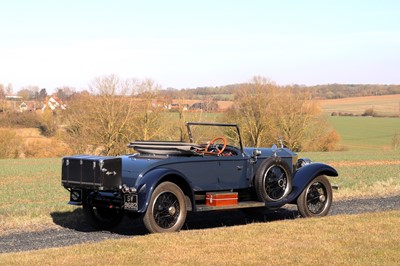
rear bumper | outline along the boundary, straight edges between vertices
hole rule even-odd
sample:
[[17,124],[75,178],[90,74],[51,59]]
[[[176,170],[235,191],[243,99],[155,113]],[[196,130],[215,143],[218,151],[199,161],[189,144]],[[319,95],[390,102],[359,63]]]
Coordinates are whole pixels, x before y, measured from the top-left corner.
[[108,192],[87,190],[80,188],[69,188],[68,190],[70,193],[70,200],[67,204],[74,205],[81,205],[86,204],[91,206],[100,208],[117,209],[122,209],[128,211],[138,211],[138,198],[137,194],[131,193],[123,193],[120,191],[117,192],[107,191]]

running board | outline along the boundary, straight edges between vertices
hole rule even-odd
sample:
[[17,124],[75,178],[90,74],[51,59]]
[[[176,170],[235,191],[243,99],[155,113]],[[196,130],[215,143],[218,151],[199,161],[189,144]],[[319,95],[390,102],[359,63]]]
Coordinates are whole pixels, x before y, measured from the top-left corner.
[[245,201],[243,202],[238,202],[240,203],[234,205],[220,206],[210,206],[203,204],[196,205],[196,211],[201,212],[206,211],[225,210],[235,209],[248,208],[260,207],[264,207],[266,206],[264,202],[254,201]]

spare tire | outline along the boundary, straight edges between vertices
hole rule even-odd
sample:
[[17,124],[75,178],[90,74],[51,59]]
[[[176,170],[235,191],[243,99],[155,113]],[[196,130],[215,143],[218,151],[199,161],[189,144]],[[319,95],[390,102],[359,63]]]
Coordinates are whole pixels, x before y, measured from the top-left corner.
[[285,198],[291,192],[292,188],[292,174],[290,169],[287,163],[280,157],[270,157],[261,163],[261,164],[257,170],[255,178],[255,188],[257,196],[260,201],[269,202],[276,202],[281,200]]

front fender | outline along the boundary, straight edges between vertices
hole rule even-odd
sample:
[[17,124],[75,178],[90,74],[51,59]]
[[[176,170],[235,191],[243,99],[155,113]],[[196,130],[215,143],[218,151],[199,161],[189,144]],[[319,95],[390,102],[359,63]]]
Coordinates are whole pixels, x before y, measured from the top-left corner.
[[[183,183],[193,191],[191,188],[190,183],[184,175],[178,171],[172,169],[164,168],[158,168],[148,172],[142,177],[137,180],[136,185],[138,189],[138,199],[139,203],[138,207],[138,211],[143,213],[147,210],[150,200],[152,194],[157,185],[162,181],[162,179],[168,176],[173,176],[175,180],[168,180],[178,184],[178,185]],[[192,203],[194,198],[192,191],[191,196]],[[180,188],[184,191],[182,187]]]
[[297,192],[295,196],[295,198],[297,198],[306,186],[316,177],[322,175],[336,177],[338,176],[338,172],[332,167],[326,164],[320,163],[312,163],[302,167],[297,171],[296,171],[294,176],[293,179],[293,190]]
[[294,173],[293,180],[292,190],[288,197],[283,200],[278,202],[266,203],[266,206],[271,207],[279,207],[285,204],[290,203],[296,200],[302,192],[311,181],[318,176],[323,175],[335,177],[338,176],[338,172],[332,167],[326,164],[320,163],[312,163],[306,165],[302,167]]

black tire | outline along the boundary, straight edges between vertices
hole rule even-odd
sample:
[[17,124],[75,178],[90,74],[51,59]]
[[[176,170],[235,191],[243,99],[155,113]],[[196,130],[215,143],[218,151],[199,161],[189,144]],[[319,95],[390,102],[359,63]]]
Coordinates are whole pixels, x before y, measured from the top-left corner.
[[281,200],[288,196],[291,191],[292,187],[292,174],[289,167],[285,161],[279,157],[271,157],[262,162],[256,173],[255,180],[255,188],[257,196],[260,201],[269,202],[276,202]]
[[312,180],[302,192],[297,200],[297,204],[299,213],[304,217],[319,217],[326,216],[330,209],[332,202],[332,190],[331,185],[328,179],[324,176],[318,176]]
[[163,182],[155,188],[150,200],[149,205],[143,219],[145,225],[149,232],[154,233],[171,232],[175,232],[180,230],[185,222],[187,213],[185,196],[181,189],[176,184],[169,182]]
[[83,208],[83,212],[86,219],[93,228],[100,230],[104,230],[111,229],[116,226],[120,223],[124,215],[123,211],[121,210],[104,208],[94,207],[84,203]]

